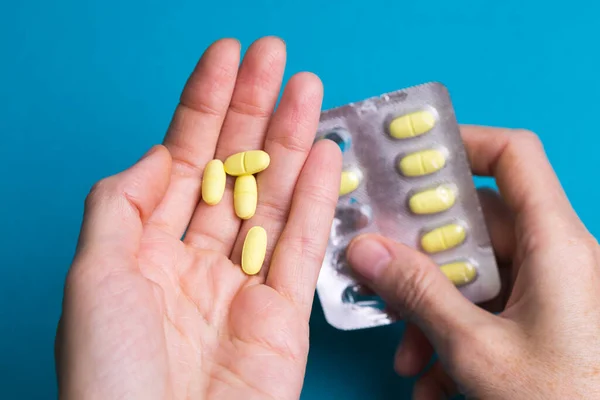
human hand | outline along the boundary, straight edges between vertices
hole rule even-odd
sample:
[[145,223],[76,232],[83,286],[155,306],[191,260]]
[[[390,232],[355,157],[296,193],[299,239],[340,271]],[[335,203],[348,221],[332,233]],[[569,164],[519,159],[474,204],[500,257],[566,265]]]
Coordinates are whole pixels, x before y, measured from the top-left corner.
[[402,376],[415,376],[425,368],[435,349],[440,359],[417,381],[413,399],[424,400],[450,397],[460,391],[469,398],[502,399],[581,399],[600,398],[600,270],[598,243],[581,222],[568,201],[537,137],[530,132],[468,126],[461,129],[474,174],[495,177],[502,198],[489,191],[481,191],[480,196],[503,279],[503,290],[499,298],[487,305],[501,314],[494,315],[468,302],[427,256],[380,236],[368,235],[357,237],[347,250],[347,256],[358,276],[409,322],[395,358],[395,369]]
[[[328,140],[313,144],[320,114],[323,87],[316,76],[304,72],[291,78],[273,115],[285,65],[285,46],[280,39],[267,37],[250,46],[239,70],[240,46],[235,40],[219,40],[207,50],[188,81],[162,146],[157,146],[130,169],[99,182],[89,194],[78,249],[66,283],[63,310],[57,336],[57,368],[61,399],[298,399],[302,387],[308,350],[308,324],[316,283],[337,201],[341,168],[340,148]],[[209,160],[252,149],[264,149],[272,157],[270,167],[258,175],[258,205],[254,218],[243,222],[234,214],[231,179],[221,203],[212,207],[200,201],[202,169]],[[257,276],[245,276],[238,264],[246,232],[257,224],[268,232],[268,251],[263,268]]]

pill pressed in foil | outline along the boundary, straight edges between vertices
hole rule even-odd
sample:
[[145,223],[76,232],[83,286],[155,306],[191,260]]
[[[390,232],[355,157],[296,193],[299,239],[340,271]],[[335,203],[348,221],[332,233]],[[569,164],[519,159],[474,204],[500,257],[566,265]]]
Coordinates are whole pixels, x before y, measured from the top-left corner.
[[466,235],[466,231],[465,227],[459,224],[450,224],[434,229],[426,233],[421,239],[421,245],[424,250],[429,253],[435,253],[447,250],[455,247],[461,244],[465,239]]
[[468,262],[461,261],[445,264],[440,267],[441,270],[446,276],[454,285],[459,286],[467,284],[471,282],[475,279],[477,274],[476,269],[472,264]]
[[339,195],[342,196],[350,193],[357,189],[360,184],[362,178],[361,174],[357,171],[353,170],[342,171],[341,178]]
[[441,151],[433,149],[431,150],[425,150],[409,154],[402,158],[399,163],[399,169],[404,176],[413,177],[427,175],[434,173],[444,167],[445,163],[445,156]]
[[392,137],[398,139],[405,139],[421,135],[431,130],[435,124],[435,117],[431,112],[423,110],[400,116],[392,120],[389,126],[389,132]]
[[448,209],[454,205],[456,198],[454,190],[450,187],[445,185],[441,185],[436,188],[422,191],[412,195],[409,201],[409,207],[412,212],[418,215],[439,213]]

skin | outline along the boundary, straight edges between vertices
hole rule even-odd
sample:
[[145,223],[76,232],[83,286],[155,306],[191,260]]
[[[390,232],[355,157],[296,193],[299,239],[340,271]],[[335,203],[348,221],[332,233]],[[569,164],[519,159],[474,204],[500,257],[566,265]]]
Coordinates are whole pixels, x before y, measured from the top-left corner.
[[[87,199],[78,249],[66,282],[63,310],[57,337],[57,366],[61,399],[298,399],[302,387],[308,351],[308,322],[316,283],[336,205],[341,171],[341,154],[337,145],[325,140],[312,147],[321,109],[322,84],[313,74],[300,73],[289,80],[277,110],[273,113],[284,70],[286,46],[279,38],[266,37],[251,45],[239,69],[240,45],[236,40],[219,40],[206,51],[186,85],[163,144],[155,147],[132,168],[96,183]],[[269,168],[258,174],[259,202],[254,218],[243,222],[234,215],[232,193],[233,179],[229,178],[226,192],[220,204],[211,207],[200,201],[202,170],[212,158],[223,159],[239,151],[262,148],[272,156]],[[268,235],[268,253],[262,270],[257,276],[247,277],[239,267],[241,248],[246,232],[254,225],[264,226]]]
[[[251,45],[240,67],[240,43],[230,39],[219,40],[206,51],[188,81],[164,141],[129,169],[97,183],[88,196],[77,252],[67,278],[62,315],[55,343],[60,399],[297,399],[301,393],[308,351],[308,322],[316,283],[335,208],[341,168],[339,147],[326,140],[312,146],[321,107],[322,85],[316,76],[304,72],[291,78],[274,113],[285,63],[285,46],[281,40],[267,36]],[[581,223],[568,202],[536,136],[529,132],[481,127],[463,127],[463,137],[475,175],[495,176],[500,192],[479,192],[504,282],[502,294],[484,307],[501,314],[495,315],[468,302],[427,257],[407,247],[376,235],[358,236],[346,253],[358,276],[409,322],[396,356],[395,368],[402,377],[423,374],[415,386],[415,400],[447,398],[460,391],[472,398],[509,399],[600,398],[600,307],[598,244]],[[203,167],[213,158],[223,159],[239,151],[261,148],[271,154],[271,167],[258,175],[259,201],[256,216],[244,223],[234,215],[231,177],[222,203],[211,207],[199,200]],[[238,265],[245,233],[255,224],[266,228],[269,241],[265,264],[258,276],[245,276]],[[441,361],[423,372],[435,349]]]

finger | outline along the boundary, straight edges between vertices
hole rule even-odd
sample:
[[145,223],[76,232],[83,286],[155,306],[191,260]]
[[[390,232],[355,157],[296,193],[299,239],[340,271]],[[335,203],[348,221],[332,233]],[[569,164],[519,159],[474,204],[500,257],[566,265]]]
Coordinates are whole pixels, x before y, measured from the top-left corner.
[[533,232],[536,240],[553,238],[561,241],[586,232],[570,204],[546,156],[542,145],[537,136],[528,131],[481,127],[466,126],[461,129],[462,135],[474,174],[495,177],[501,194],[515,214],[520,237],[531,238]]
[[[286,53],[284,44],[281,39],[274,37],[265,37],[252,44],[245,55],[239,74],[231,102],[218,143],[215,158],[224,160],[229,156],[238,152],[262,148],[268,124],[279,94],[285,66]],[[234,179],[229,178],[227,189],[220,203],[214,206],[210,206],[202,202],[199,203],[186,235],[185,242],[199,248],[208,248],[230,255],[236,237],[241,223],[232,206],[233,200],[233,187]]]
[[516,250],[516,241],[514,215],[497,192],[492,189],[486,188],[478,190],[479,199],[488,229],[495,254],[498,261],[499,273],[501,280],[501,289],[498,295],[493,299],[479,304],[479,306],[488,311],[494,313],[504,310],[506,303],[511,292],[516,275],[518,271],[518,263],[513,263]]
[[498,265],[501,284],[500,283],[501,288],[498,295],[493,299],[477,304],[482,308],[492,313],[499,313],[505,310],[509,298],[512,292],[516,275],[512,273],[515,267],[511,262],[511,264],[503,264],[501,263]]
[[407,323],[405,331],[401,343],[396,352],[394,363],[394,369],[400,376],[409,377],[417,375],[426,367],[433,354],[434,350],[426,336],[423,333],[416,324]]
[[[155,146],[139,161],[129,169],[116,175],[102,180],[93,187],[86,200],[84,219],[78,246],[78,254],[101,253],[104,258],[109,254],[117,256],[130,257],[136,255],[139,247],[143,226],[163,197],[168,186],[171,169],[171,158],[167,149],[162,146]],[[114,265],[115,269],[120,266]]]
[[478,193],[487,228],[489,232],[492,245],[497,259],[502,263],[508,262],[512,261],[516,247],[515,230],[514,215],[497,192],[491,189],[485,188],[483,189],[478,189]]
[[[147,155],[126,171],[102,180],[94,186],[86,201],[84,220],[77,254],[66,278],[62,309],[56,341],[59,393],[64,398],[86,398],[80,383],[86,381],[87,377],[103,374],[96,360],[109,361],[97,349],[112,349],[113,354],[126,354],[129,346],[121,338],[127,338],[128,342],[147,339],[147,331],[161,331],[163,324],[162,316],[150,307],[128,314],[141,304],[148,304],[155,300],[149,283],[140,273],[137,258],[143,233],[144,224],[162,199],[168,187],[171,171],[171,155],[164,146],[155,146]],[[129,385],[101,385],[90,391],[100,398],[117,398],[121,397],[148,398],[152,397],[137,380]],[[157,359],[153,354],[148,357],[136,358],[137,363]],[[122,335],[115,342],[115,335],[105,333],[111,331]]]
[[235,83],[239,63],[240,51],[240,43],[232,39],[225,39],[216,42],[206,50],[186,84],[163,144],[168,148],[173,158],[173,165],[171,182],[164,199],[149,222],[179,239],[183,235],[200,195],[201,177],[204,166],[213,157],[219,134],[231,97]]
[[448,351],[447,347],[451,340],[472,327],[486,322],[491,315],[480,309],[466,299],[443,274],[435,263],[427,256],[409,247],[378,235],[366,234],[353,239],[346,252],[348,260],[353,270],[363,282],[381,296],[391,308],[398,310],[399,314],[419,326],[439,352]]
[[413,390],[413,400],[428,400],[451,399],[459,393],[457,386],[450,376],[445,372],[442,366],[439,362],[436,362],[416,383]]
[[339,147],[332,142],[325,140],[317,143],[311,151],[300,176],[294,193],[288,221],[277,243],[272,260],[266,283],[293,302],[307,318],[310,314],[317,279],[323,260],[338,198],[342,162]]
[[[259,194],[256,214],[249,220],[244,222],[231,256],[232,261],[239,262],[244,239],[247,232],[252,226],[259,225],[265,228],[271,241],[269,242],[264,265],[268,266],[274,248],[286,222],[294,191],[298,178],[313,144],[319,121],[321,102],[323,91],[321,81],[315,75],[308,73],[300,73],[291,78],[286,87],[279,106],[273,117],[265,143],[265,150],[271,157],[271,163],[265,171],[259,174],[257,182],[259,190]],[[269,272],[267,267],[260,272],[263,277]]]

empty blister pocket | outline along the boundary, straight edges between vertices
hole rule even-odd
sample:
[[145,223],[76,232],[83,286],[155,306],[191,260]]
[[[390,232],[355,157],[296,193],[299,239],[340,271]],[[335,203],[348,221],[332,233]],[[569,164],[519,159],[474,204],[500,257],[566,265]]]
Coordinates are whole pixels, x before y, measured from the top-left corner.
[[331,231],[330,238],[331,243],[336,246],[353,236],[362,231],[370,225],[372,221],[372,212],[370,206],[353,201],[348,204],[339,205],[336,209]]

